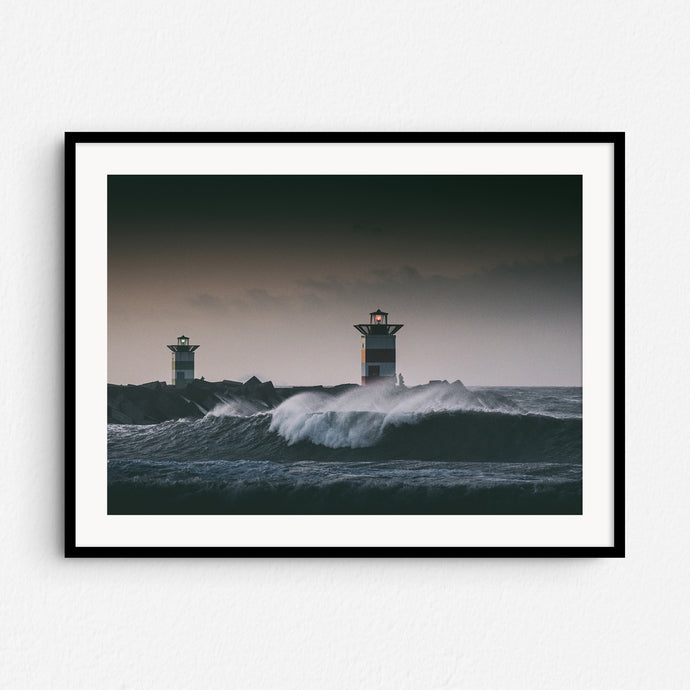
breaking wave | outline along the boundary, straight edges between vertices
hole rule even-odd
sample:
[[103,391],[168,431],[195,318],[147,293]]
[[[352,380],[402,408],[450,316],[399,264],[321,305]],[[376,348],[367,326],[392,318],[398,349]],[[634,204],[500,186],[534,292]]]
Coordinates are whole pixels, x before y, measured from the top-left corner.
[[403,389],[377,387],[354,389],[337,395],[310,392],[295,395],[272,410],[225,402],[200,419],[183,419],[152,425],[108,425],[108,497],[110,513],[198,514],[392,513],[576,514],[581,512],[582,425],[580,389],[564,390],[490,389],[468,390],[460,382]]
[[302,393],[290,398],[273,410],[260,412],[221,405],[200,420],[178,420],[150,426],[111,425],[109,457],[152,458],[170,460],[202,457],[207,459],[320,460],[349,458],[353,460],[414,459],[480,461],[575,461],[581,455],[581,419],[526,412],[501,393],[484,392],[480,395],[454,384],[409,391],[356,389],[337,396],[314,393]]

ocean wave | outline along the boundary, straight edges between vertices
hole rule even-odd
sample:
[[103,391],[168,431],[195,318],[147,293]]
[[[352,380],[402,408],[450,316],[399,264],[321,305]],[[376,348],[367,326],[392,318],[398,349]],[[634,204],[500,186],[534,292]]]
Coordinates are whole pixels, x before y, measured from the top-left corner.
[[399,462],[395,463],[338,463],[300,462],[287,464],[263,461],[209,462],[182,465],[140,462],[113,463],[109,472],[108,512],[114,514],[476,514],[581,514],[581,467],[577,465],[484,464]]
[[336,397],[313,393],[294,396],[272,411],[270,430],[276,432],[291,445],[306,442],[329,448],[376,448],[402,453],[401,457],[430,457],[464,459],[476,454],[482,460],[537,456],[573,458],[581,448],[581,420],[555,417],[526,412],[504,395],[491,391],[471,392],[458,381],[453,384],[438,384],[410,390],[378,386],[353,390]]
[[198,420],[180,420],[152,426],[109,426],[108,458],[134,458],[183,461],[203,459],[260,460],[294,461],[299,460],[395,460],[399,459],[489,461],[580,462],[582,446],[582,423],[580,419],[559,419],[551,417],[461,410],[392,416],[379,412],[363,412],[335,411],[293,414],[279,426],[275,425],[275,416],[265,413],[247,417],[208,417]]
[[582,426],[580,389],[467,389],[458,381],[408,389],[377,386],[335,394],[311,392],[294,395],[272,410],[226,400],[201,418],[176,420],[150,425],[108,425],[108,511],[121,514],[579,514],[582,510]]
[[362,448],[375,446],[381,439],[389,426],[415,422],[434,413],[465,410],[484,410],[491,409],[511,412],[516,409],[506,398],[494,399],[492,405],[467,389],[459,382],[450,385],[434,384],[417,389],[402,389],[383,385],[358,388],[335,397],[311,392],[297,395],[285,401],[272,412],[271,431],[276,431],[290,444],[305,441],[331,448]]

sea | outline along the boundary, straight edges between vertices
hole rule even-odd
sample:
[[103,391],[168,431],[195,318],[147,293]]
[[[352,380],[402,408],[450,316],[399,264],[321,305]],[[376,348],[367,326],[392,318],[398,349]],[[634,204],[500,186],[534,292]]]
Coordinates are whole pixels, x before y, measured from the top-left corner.
[[150,425],[108,425],[108,514],[582,514],[582,389],[578,387],[466,387],[459,382],[433,382],[412,388],[377,385],[351,389],[336,395],[323,392],[298,393],[271,410],[245,401],[224,401],[200,419],[181,419]]

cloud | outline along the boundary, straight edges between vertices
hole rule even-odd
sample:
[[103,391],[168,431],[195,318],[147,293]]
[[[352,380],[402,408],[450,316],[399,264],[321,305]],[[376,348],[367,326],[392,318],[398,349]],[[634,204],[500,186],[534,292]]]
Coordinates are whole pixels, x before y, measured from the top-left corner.
[[239,311],[245,313],[253,311],[289,310],[294,307],[294,298],[287,296],[274,295],[262,288],[254,288],[244,291],[242,298],[231,300],[230,305]]
[[517,262],[497,266],[461,276],[424,275],[414,266],[407,265],[395,270],[382,269],[373,271],[369,279],[357,280],[345,280],[332,276],[322,281],[306,280],[299,283],[301,287],[308,289],[310,300],[322,298],[326,303],[348,305],[359,304],[378,305],[385,310],[418,309],[430,314],[447,313],[498,318],[552,316],[560,313],[573,315],[581,311],[582,259],[579,255],[556,260]]
[[353,284],[351,281],[344,281],[341,279],[334,276],[328,276],[323,280],[306,279],[297,281],[297,285],[320,293],[338,293],[351,288]]
[[214,314],[218,314],[227,312],[227,305],[223,299],[209,293],[202,293],[189,299],[189,303],[195,308]]
[[[404,265],[395,270],[383,269],[374,270],[364,279],[349,279],[331,275],[321,280],[303,279],[292,283],[290,294],[271,292],[263,288],[247,289],[241,297],[227,303],[231,308],[247,315],[254,311],[258,314],[269,312],[294,315],[337,310],[340,314],[372,310],[378,307],[391,313],[391,318],[405,318],[405,313],[423,314],[435,318],[515,319],[520,318],[555,320],[566,318],[579,320],[581,310],[582,260],[580,255],[556,260],[513,262],[458,276],[422,273],[413,265]],[[210,295],[202,295],[196,301],[207,310],[224,308],[225,304]]]

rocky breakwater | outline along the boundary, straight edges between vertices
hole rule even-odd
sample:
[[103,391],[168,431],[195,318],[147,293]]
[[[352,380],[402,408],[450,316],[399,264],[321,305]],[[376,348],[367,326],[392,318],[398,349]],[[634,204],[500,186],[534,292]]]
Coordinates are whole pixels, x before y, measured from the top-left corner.
[[249,414],[273,408],[292,395],[307,391],[320,391],[336,393],[356,385],[346,384],[326,389],[320,386],[314,387],[275,388],[271,381],[262,382],[255,376],[244,383],[226,380],[218,382],[195,380],[185,388],[177,388],[162,382],[152,382],[139,385],[120,385],[108,384],[107,419],[108,424],[153,424],[177,418],[200,418],[221,406],[228,406],[242,414]]

